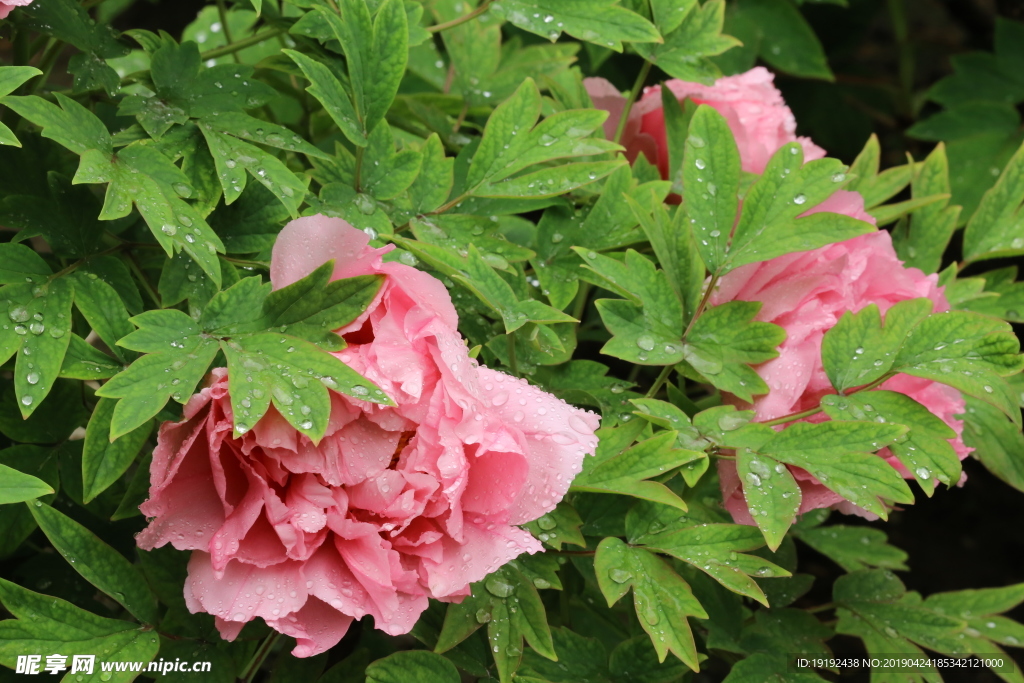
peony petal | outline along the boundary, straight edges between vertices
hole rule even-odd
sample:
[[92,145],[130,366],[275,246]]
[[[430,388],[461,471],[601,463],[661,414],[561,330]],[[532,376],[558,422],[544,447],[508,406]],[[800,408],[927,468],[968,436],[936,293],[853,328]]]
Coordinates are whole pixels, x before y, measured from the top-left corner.
[[459,594],[466,586],[480,580],[506,563],[525,552],[534,553],[542,551],[543,547],[528,531],[514,527],[496,525],[490,530],[474,524],[467,524],[464,529],[464,543],[458,543],[449,537],[443,539],[444,552],[443,559],[439,562],[424,560],[422,564],[427,576],[427,582],[432,596],[441,599]]
[[599,425],[599,417],[591,412],[578,409],[522,380],[485,368],[480,368],[479,372],[485,396],[504,423],[522,430],[524,437],[521,443],[529,469],[524,486],[510,511],[510,524],[520,524],[537,518],[553,509],[565,494],[572,480],[581,469],[584,456],[596,452],[597,439],[594,433]]
[[307,593],[302,573],[302,562],[286,561],[265,568],[261,568],[235,561],[229,562],[222,577],[215,571],[209,554],[196,550],[191,556],[185,588],[186,605],[192,613],[203,611],[228,621],[245,622],[257,617],[269,620],[299,610],[306,601]]
[[297,642],[291,653],[293,656],[301,658],[310,657],[323,653],[338,643],[347,632],[353,620],[352,617],[342,614],[317,598],[311,596],[301,609],[283,618],[267,621],[268,625],[279,632],[295,638]]

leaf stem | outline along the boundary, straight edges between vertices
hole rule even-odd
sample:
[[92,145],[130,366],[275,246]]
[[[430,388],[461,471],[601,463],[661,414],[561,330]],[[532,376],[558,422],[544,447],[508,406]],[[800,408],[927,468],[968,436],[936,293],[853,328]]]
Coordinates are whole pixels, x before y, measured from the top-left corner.
[[465,192],[436,209],[428,213],[427,215],[436,215],[444,213],[459,204],[469,196],[470,192]]
[[837,608],[836,607],[836,603],[830,602],[814,607],[806,608],[805,611],[809,613],[817,613]]
[[263,31],[233,43],[206,51],[201,54],[201,59],[204,61],[235,53],[239,51],[286,33],[285,29],[276,28]]
[[[820,413],[823,409],[820,404],[817,407],[794,413],[760,423],[770,426],[785,424],[792,421],[798,420]],[[852,391],[845,395],[851,395],[865,391],[869,391],[879,386],[896,374],[891,372],[874,381]]]
[[683,333],[682,338],[684,341],[692,330],[695,323],[705,310],[720,276],[716,273],[711,278],[706,289],[702,295],[702,297],[693,313],[687,326]]
[[674,365],[665,365],[662,370],[651,387],[646,394],[644,398],[654,398],[658,392],[668,379],[674,369]]
[[443,23],[432,26],[427,28],[428,32],[433,33],[437,33],[470,21],[486,12],[494,0],[483,0],[479,7],[464,15]]
[[241,673],[240,680],[246,683],[251,683],[281,635],[278,631],[274,631],[266,637],[257,649],[252,659]]
[[623,134],[632,108],[638,98],[643,87],[651,70],[652,62],[645,60],[631,91],[626,101],[615,133],[614,142],[619,143]]
[[125,253],[124,255],[130,269],[134,273],[148,295],[158,308],[162,309],[163,307],[161,299],[159,295],[150,283],[141,269],[136,260],[131,254]]

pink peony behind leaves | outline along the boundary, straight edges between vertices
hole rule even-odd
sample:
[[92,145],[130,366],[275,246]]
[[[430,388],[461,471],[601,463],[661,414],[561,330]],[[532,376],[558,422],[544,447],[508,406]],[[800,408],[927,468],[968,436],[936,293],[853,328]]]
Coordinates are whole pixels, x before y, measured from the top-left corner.
[[0,0],[0,19],[4,19],[17,7],[29,6],[33,0]]
[[260,616],[274,629],[297,639],[294,655],[304,658],[325,651],[340,640],[353,620],[372,614],[376,627],[390,634],[408,633],[431,598],[457,602],[469,593],[469,586],[522,553],[542,550],[539,542],[518,526],[551,512],[596,446],[597,415],[573,407],[519,379],[478,365],[469,357],[448,292],[438,280],[414,268],[381,259],[391,248],[371,249],[366,235],[339,219],[316,216],[293,220],[281,233],[272,253],[271,278],[277,289],[297,281],[328,260],[335,259],[335,279],[380,272],[387,278],[375,302],[355,321],[341,330],[350,346],[335,355],[381,387],[397,405],[388,408],[332,392],[332,414],[325,438],[317,445],[291,427],[273,408],[245,435],[234,439],[226,369],[214,370],[205,388],[188,402],[181,422],[163,424],[152,461],[150,498],[140,509],[153,520],[138,538],[139,547],[150,549],[170,543],[179,550],[193,550],[184,594],[190,611],[213,613],[222,636],[232,640],[247,622]]
[[[665,84],[680,101],[688,97],[697,103],[710,105],[725,117],[737,142],[743,171],[761,174],[772,154],[789,142],[800,142],[807,161],[825,157],[825,151],[806,138],[795,136],[796,124],[794,116],[773,84],[774,75],[763,67],[756,67],[745,73],[721,78],[710,86],[673,79]],[[661,86],[645,88],[644,94],[631,110],[621,141],[631,162],[641,153],[652,163],[657,165],[663,178],[669,179],[667,139],[662,104]],[[611,112],[605,123],[606,136],[611,139],[618,127],[626,100],[612,84],[603,78],[588,78],[583,81],[595,107]]]
[[[893,249],[890,234],[881,230],[811,251],[784,255],[768,261],[743,266],[723,276],[711,300],[712,306],[735,300],[760,301],[764,305],[755,319],[780,325],[788,333],[778,357],[755,368],[771,391],[748,405],[730,397],[729,402],[755,411],[755,421],[766,421],[816,407],[824,395],[835,393],[823,369],[820,352],[824,335],[848,311],[856,312],[870,304],[876,304],[882,315],[897,302],[918,298],[930,298],[937,313],[951,308],[935,275],[926,275],[918,269],[904,267]],[[957,437],[949,441],[962,461],[970,452],[961,439],[963,422],[955,417],[965,411],[965,401],[958,390],[936,382],[900,374],[885,382],[878,388],[902,393],[918,401],[955,430]],[[800,513],[823,507],[836,507],[845,512],[872,516],[831,491],[802,469],[790,467],[803,492]],[[724,504],[738,523],[753,524],[733,462],[720,461],[719,468]],[[804,215],[820,212],[840,213],[875,224],[875,219],[864,211],[863,198],[856,192],[840,191]],[[886,448],[879,453],[906,478],[913,477]],[[816,422],[828,419],[820,413],[807,420]]]

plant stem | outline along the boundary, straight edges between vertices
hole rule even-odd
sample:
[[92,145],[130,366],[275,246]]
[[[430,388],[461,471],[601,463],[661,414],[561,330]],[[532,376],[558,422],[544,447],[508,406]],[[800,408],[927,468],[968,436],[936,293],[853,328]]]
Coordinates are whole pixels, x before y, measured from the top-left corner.
[[357,192],[361,192],[361,175],[364,153],[364,148],[357,146],[355,152],[355,158],[354,179],[355,189]]
[[263,641],[257,649],[252,659],[240,675],[240,680],[246,683],[251,683],[276,643],[281,634],[278,632],[274,631]]
[[509,360],[509,367],[513,375],[517,377],[519,376],[517,361],[515,335],[514,337],[514,332],[506,334],[508,356]]
[[[218,11],[226,42],[230,45],[234,42],[232,38],[228,20],[228,14],[225,2],[225,0],[217,0]],[[240,64],[241,60],[236,50],[232,55],[235,62]]]
[[651,387],[646,394],[644,398],[654,398],[658,392],[668,379],[674,369],[674,365],[665,365],[662,370]]
[[614,142],[618,143],[621,139],[623,134],[632,108],[638,98],[641,91],[649,75],[652,65],[649,61],[645,60],[632,89],[625,103],[615,135]]
[[201,54],[201,59],[204,61],[235,53],[239,51],[280,35],[286,32],[284,29],[275,28],[266,30],[249,37],[227,45],[209,50]]
[[592,286],[590,283],[581,281],[574,303],[573,310],[571,315],[578,321],[582,321],[585,312]]
[[37,89],[47,81],[64,47],[63,43],[56,39],[51,39],[48,43],[43,55],[40,60],[38,67],[43,73],[32,81],[27,94],[34,94]]
[[483,0],[479,7],[464,15],[444,23],[435,25],[426,29],[432,33],[437,33],[462,24],[468,22],[487,11],[493,0]]

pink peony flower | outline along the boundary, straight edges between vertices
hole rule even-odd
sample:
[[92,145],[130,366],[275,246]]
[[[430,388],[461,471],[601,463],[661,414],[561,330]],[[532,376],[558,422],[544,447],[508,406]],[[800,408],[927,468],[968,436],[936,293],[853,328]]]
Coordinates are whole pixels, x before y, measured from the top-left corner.
[[0,19],[4,19],[17,7],[30,5],[33,0],[0,0]]
[[569,405],[515,377],[479,366],[469,357],[448,292],[438,280],[414,268],[381,259],[391,248],[369,248],[367,235],[339,219],[316,216],[293,220],[281,233],[272,253],[271,278],[276,288],[295,282],[329,259],[335,259],[335,279],[379,272],[388,276],[376,300],[357,320],[341,330],[350,346],[335,355],[381,387],[397,405],[388,408],[332,392],[332,413],[326,436],[318,445],[298,433],[272,408],[248,433],[234,439],[226,369],[214,370],[205,388],[187,403],[182,422],[163,424],[152,460],[150,497],[141,510],[153,520],[137,541],[145,550],[171,543],[178,550],[193,550],[184,597],[191,612],[211,612],[224,639],[233,639],[247,622],[260,616],[275,630],[298,639],[294,654],[304,658],[327,650],[342,638],[353,619],[372,614],[376,626],[390,634],[408,633],[431,598],[457,602],[470,593],[468,586],[524,552],[538,552],[542,545],[519,526],[551,511],[566,492],[585,455],[594,452],[599,417]]
[[[756,67],[745,73],[721,78],[710,86],[672,79],[665,84],[680,101],[688,97],[698,103],[710,105],[725,117],[736,140],[744,171],[761,174],[771,155],[786,143],[800,142],[807,161],[824,157],[826,152],[807,138],[795,136],[796,123],[794,116],[773,84],[774,75],[763,67]],[[669,179],[669,161],[660,85],[645,88],[644,94],[631,110],[621,141],[631,162],[642,152],[652,164],[657,164],[663,178]],[[609,82],[602,78],[586,78],[583,82],[596,107],[611,112],[605,123],[606,136],[611,139],[618,127],[625,104],[625,97]]]
[[[878,231],[811,251],[784,255],[766,262],[745,265],[725,275],[711,298],[712,306],[735,300],[764,302],[756,320],[775,323],[785,329],[788,337],[779,348],[779,356],[755,368],[771,390],[748,406],[729,396],[729,402],[755,411],[755,421],[766,421],[816,407],[824,395],[834,393],[820,360],[823,335],[848,311],[856,312],[870,304],[876,304],[883,316],[888,309],[900,301],[924,297],[933,301],[935,313],[951,308],[935,275],[927,275],[915,268],[905,268],[894,251],[889,232]],[[969,453],[961,438],[963,422],[955,417],[965,411],[965,402],[959,391],[943,384],[906,375],[896,375],[879,388],[902,393],[921,403],[958,433],[950,442],[962,461]],[[803,469],[790,467],[803,492],[800,512],[832,506],[847,512],[870,515],[825,487]],[[738,523],[752,524],[734,463],[722,462],[718,465],[725,505]],[[829,212],[840,213],[873,223],[874,219],[864,211],[863,198],[856,192],[839,191],[825,202],[805,213]],[[887,448],[879,453],[906,478],[913,477]],[[820,413],[807,421],[821,422],[828,418]]]

